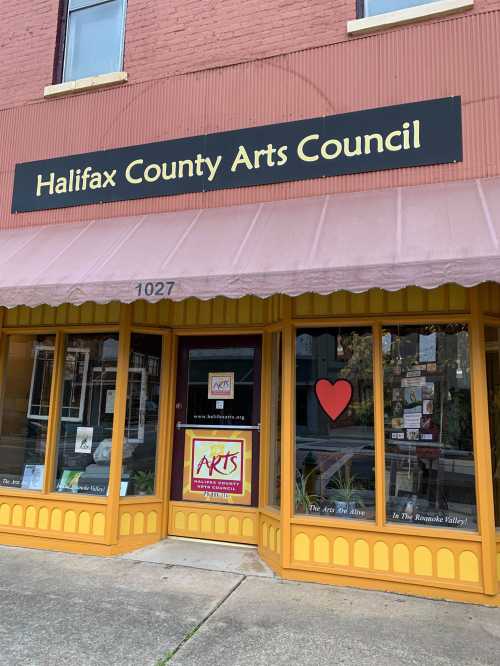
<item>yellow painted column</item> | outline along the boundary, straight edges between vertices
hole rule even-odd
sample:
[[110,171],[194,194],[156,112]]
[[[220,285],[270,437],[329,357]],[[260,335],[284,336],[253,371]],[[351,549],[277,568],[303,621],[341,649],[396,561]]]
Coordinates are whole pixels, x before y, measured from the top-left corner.
[[169,425],[169,413],[172,400],[169,383],[171,364],[171,353],[172,333],[169,331],[162,336],[162,357],[160,387],[159,415],[157,441],[156,475],[155,486],[155,496],[159,497],[162,501],[162,519],[160,524],[163,525],[163,512],[168,511],[168,495],[166,490],[169,486],[170,476],[171,455],[167,457],[167,452],[171,451],[168,440]]
[[131,328],[131,318],[132,306],[127,304],[121,304],[118,353],[116,377],[116,390],[113,423],[112,444],[106,526],[105,534],[106,544],[117,544],[119,537],[119,510],[123,447],[128,381]]
[[375,485],[376,507],[376,523],[377,527],[382,527],[386,521],[385,500],[385,440],[384,417],[383,374],[382,341],[382,328],[380,323],[376,323],[373,327],[373,384],[374,406],[374,428],[375,450]]
[[165,358],[165,365],[162,370],[162,386],[166,386],[165,402],[162,402],[161,409],[161,416],[164,420],[161,430],[164,440],[162,444],[164,452],[164,459],[165,477],[162,481],[161,492],[164,499],[161,535],[163,539],[168,535],[170,493],[172,472],[173,444],[175,429],[175,406],[177,383],[177,361],[178,337],[171,333],[168,338],[164,338],[163,350],[167,355]]
[[477,504],[479,529],[482,539],[482,555],[484,590],[486,594],[492,595],[497,594],[498,590],[496,571],[496,539],[491,460],[486,367],[484,328],[483,316],[480,301],[479,289],[474,287],[471,291],[471,317],[470,330],[472,409]]
[[45,459],[45,471],[43,488],[43,492],[46,493],[53,491],[55,482],[56,470],[57,447],[58,443],[62,393],[62,387],[65,359],[65,336],[60,330],[56,335],[54,355],[54,363],[50,397],[47,432]]
[[282,370],[282,414],[281,437],[282,446],[281,469],[281,523],[282,545],[282,565],[285,569],[290,567],[292,546],[291,541],[291,520],[294,514],[295,476],[295,329],[289,320],[283,327]]
[[259,496],[259,507],[263,507],[268,504],[269,476],[270,431],[271,385],[271,378],[273,361],[272,358],[272,333],[264,332],[262,336],[261,388],[260,442]]

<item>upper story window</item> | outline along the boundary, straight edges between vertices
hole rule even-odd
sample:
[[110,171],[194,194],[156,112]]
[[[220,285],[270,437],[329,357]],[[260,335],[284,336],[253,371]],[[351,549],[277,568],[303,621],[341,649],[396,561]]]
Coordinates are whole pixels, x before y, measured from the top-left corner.
[[116,72],[122,70],[126,6],[126,0],[69,0],[67,14],[63,76],[63,81],[71,81],[87,77]]
[[364,0],[364,16],[367,17],[382,14],[429,3],[434,0]]

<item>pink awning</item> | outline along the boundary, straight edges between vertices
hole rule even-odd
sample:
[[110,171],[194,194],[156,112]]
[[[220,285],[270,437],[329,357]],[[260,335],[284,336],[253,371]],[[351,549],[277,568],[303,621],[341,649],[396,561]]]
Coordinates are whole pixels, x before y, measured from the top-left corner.
[[171,287],[170,299],[227,297],[236,298],[251,294],[265,298],[278,292],[292,296],[307,292],[326,294],[339,290],[361,292],[376,287],[393,290],[413,285],[431,289],[445,283],[456,283],[468,287],[488,280],[500,282],[500,178],[335,195],[214,209],[206,209],[12,230],[0,231],[0,306],[28,305],[120,301],[127,303],[142,297],[151,302],[165,298]]

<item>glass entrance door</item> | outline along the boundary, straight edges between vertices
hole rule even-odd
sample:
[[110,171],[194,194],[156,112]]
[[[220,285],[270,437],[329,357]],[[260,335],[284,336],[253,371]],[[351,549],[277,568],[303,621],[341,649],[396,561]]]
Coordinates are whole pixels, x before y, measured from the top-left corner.
[[220,336],[222,337],[187,338],[181,339],[178,361],[176,404],[171,490],[171,500],[176,501],[230,505],[237,507],[258,506],[260,423],[260,382],[261,342],[258,336]]

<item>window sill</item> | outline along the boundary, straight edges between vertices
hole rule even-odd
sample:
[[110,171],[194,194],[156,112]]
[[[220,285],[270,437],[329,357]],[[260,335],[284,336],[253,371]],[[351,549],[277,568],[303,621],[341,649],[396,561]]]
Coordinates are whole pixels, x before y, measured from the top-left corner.
[[119,84],[124,83],[128,80],[128,72],[120,71],[80,79],[47,86],[44,89],[44,97],[47,98],[55,97],[108,87]]
[[347,31],[349,35],[357,35],[373,31],[413,22],[443,16],[472,8],[474,5],[474,0],[438,0],[438,1],[373,16],[352,20],[347,22]]

